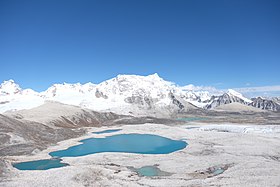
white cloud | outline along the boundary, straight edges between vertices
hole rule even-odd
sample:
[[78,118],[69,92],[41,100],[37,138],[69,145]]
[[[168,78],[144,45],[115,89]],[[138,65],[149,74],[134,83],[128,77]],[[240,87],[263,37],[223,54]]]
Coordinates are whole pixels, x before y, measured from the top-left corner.
[[280,85],[276,85],[274,86],[270,86],[254,87],[249,87],[237,88],[233,88],[236,90],[244,93],[251,92],[269,92],[280,91]]
[[268,97],[280,96],[280,85],[272,85],[274,86],[270,86],[252,87],[235,88],[233,89],[249,97],[263,96]]
[[[250,98],[259,96],[266,97],[271,97],[280,96],[280,85],[272,85],[274,86],[269,86],[253,87],[231,88],[234,90],[241,93],[242,94],[246,97]],[[192,91],[207,91],[211,94],[216,95],[220,95],[228,91],[226,90],[228,89],[218,89],[212,86],[196,86],[192,84],[181,87],[185,90]]]
[[222,90],[218,90],[218,89],[212,86],[196,86],[192,84],[191,84],[181,87],[183,90],[192,91],[207,91],[211,94],[215,95],[219,95],[223,93],[223,91]]

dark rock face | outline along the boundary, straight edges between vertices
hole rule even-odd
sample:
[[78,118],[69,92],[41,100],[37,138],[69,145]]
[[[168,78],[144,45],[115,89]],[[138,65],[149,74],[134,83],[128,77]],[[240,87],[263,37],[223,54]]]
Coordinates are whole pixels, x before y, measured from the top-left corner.
[[133,96],[125,98],[125,102],[132,104],[140,105],[142,106],[146,106],[147,109],[151,109],[153,105],[153,99],[146,96]]
[[177,106],[178,106],[179,110],[182,111],[183,111],[185,107],[184,106],[178,99],[177,100],[173,93],[172,94],[170,91],[169,96],[171,99],[173,104]]
[[9,101],[2,101],[4,102],[0,102],[0,104],[5,104],[11,102]]
[[280,111],[280,106],[277,102],[277,99],[272,100],[266,99],[260,97],[250,99],[254,102],[249,103],[240,98],[230,94],[226,93],[220,96],[212,96],[211,101],[212,99],[211,103],[205,106],[205,109],[210,109],[223,105],[231,103],[236,102],[246,105],[255,107],[260,109],[272,111]]
[[102,93],[104,92],[101,92],[97,89],[95,93],[95,95],[97,98],[101,98],[101,97],[105,99],[108,99],[108,96],[104,94]]
[[273,101],[277,103],[279,106],[280,104],[280,97],[273,97],[272,100]]
[[265,110],[276,111],[280,111],[280,105],[273,101],[268,99],[263,99],[265,98],[257,97],[259,98],[254,98],[252,99],[253,101],[250,105],[254,107],[259,108]]
[[204,107],[207,109],[209,109],[217,107],[221,105],[229,104],[230,103],[237,102],[243,104],[248,105],[249,103],[238,97],[231,95],[227,93],[224,94],[220,96],[214,97],[211,98],[212,102]]
[[[158,94],[156,99],[144,93],[139,92],[134,94],[131,96],[125,98],[124,101],[134,106],[140,110],[138,111],[145,111],[144,115],[148,116],[152,116],[156,117],[165,118],[173,116],[179,113],[186,112],[194,111],[199,109],[178,95],[176,95],[171,91],[166,95],[162,94]],[[164,99],[164,102],[160,102],[161,100],[159,99]],[[130,112],[131,115],[134,112]]]

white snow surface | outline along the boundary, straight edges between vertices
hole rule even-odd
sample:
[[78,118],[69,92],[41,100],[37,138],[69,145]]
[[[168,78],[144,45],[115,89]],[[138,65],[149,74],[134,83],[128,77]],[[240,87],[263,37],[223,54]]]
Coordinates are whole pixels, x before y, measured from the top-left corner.
[[17,84],[12,80],[7,80],[9,81],[4,81],[0,86],[0,93],[1,97],[3,95],[13,95],[18,93],[22,90],[21,89],[18,84]]
[[[11,110],[15,110],[30,109],[42,105],[46,101],[55,101],[67,104],[79,106],[83,108],[87,108],[98,111],[111,111],[118,112],[118,108],[120,109],[120,113],[128,113],[129,109],[133,109],[137,113],[138,113],[136,105],[142,107],[147,104],[145,99],[151,100],[151,105],[159,110],[173,103],[169,95],[171,93],[180,99],[190,103],[198,107],[204,107],[211,98],[210,92],[201,90],[197,91],[178,86],[171,82],[163,80],[157,73],[148,76],[130,75],[119,75],[116,77],[97,84],[90,83],[82,84],[78,83],[74,84],[62,83],[64,84],[54,84],[45,91],[39,93],[31,89],[21,89],[19,85],[12,80],[4,81],[0,86],[0,113]],[[251,101],[240,94],[230,89],[229,93],[235,95],[246,101]],[[136,103],[128,103],[128,99],[132,100]],[[143,101],[138,101],[140,97]]]
[[203,131],[216,131],[221,132],[240,133],[248,133],[261,134],[266,133],[264,134],[271,133],[280,133],[280,128],[276,125],[250,125],[252,124],[244,125],[240,125],[224,124],[220,125],[222,124],[217,125],[215,124],[206,124],[208,125],[200,126],[199,125],[198,130]]
[[232,89],[228,89],[228,94],[233,95],[231,96],[235,96],[242,99],[243,100],[248,103],[251,103],[253,101],[245,97],[240,93]]

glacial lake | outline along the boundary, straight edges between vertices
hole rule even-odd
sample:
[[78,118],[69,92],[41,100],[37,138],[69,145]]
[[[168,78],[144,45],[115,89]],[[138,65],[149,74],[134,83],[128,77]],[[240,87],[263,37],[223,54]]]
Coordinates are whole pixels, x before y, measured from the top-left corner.
[[166,172],[159,169],[158,167],[154,166],[144,166],[140,168],[129,167],[129,169],[135,172],[140,176],[143,177],[143,176],[147,177],[164,176],[168,176],[172,175],[172,173]]
[[91,138],[79,141],[83,144],[81,144],[67,148],[69,149],[52,152],[49,154],[53,157],[72,157],[83,156],[85,155],[105,152],[120,152],[127,153],[150,154],[167,154],[184,148],[188,145],[186,142],[178,140],[174,140],[167,138],[155,135],[147,134],[119,134],[117,135],[110,136],[103,138]]
[[60,162],[63,160],[59,159],[57,159],[53,158],[55,159],[50,159],[38,160],[34,161],[24,162],[13,164],[13,168],[14,167],[20,170],[47,170],[53,168],[57,168],[67,166],[70,164]]
[[[98,153],[109,152],[135,153],[140,154],[166,154],[174,152],[185,148],[188,144],[184,141],[178,140],[174,140],[160,136],[156,135],[146,134],[117,134],[119,135],[108,136],[104,138],[90,138],[79,141],[81,144],[74,146],[67,148],[69,149],[55,151],[48,154],[54,158],[69,157],[75,157]],[[47,164],[47,160],[38,160],[29,162],[17,163],[12,165],[21,170],[37,170],[38,167],[42,170],[53,168],[62,167],[62,163],[57,159],[59,161],[51,161],[55,159],[49,159],[51,164],[49,165]]]

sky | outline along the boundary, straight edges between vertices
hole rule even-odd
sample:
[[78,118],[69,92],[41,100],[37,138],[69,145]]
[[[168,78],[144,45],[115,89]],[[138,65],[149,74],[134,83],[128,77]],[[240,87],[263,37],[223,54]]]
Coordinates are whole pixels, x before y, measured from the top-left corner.
[[280,83],[280,0],[132,0],[39,0],[0,0],[0,81],[13,79],[24,88],[32,88],[37,91],[42,91],[55,83],[64,83],[89,82],[98,83],[121,74],[129,74],[146,75],[157,73],[163,78],[182,86],[189,84],[201,86],[211,86],[219,89],[234,88],[276,88]]

